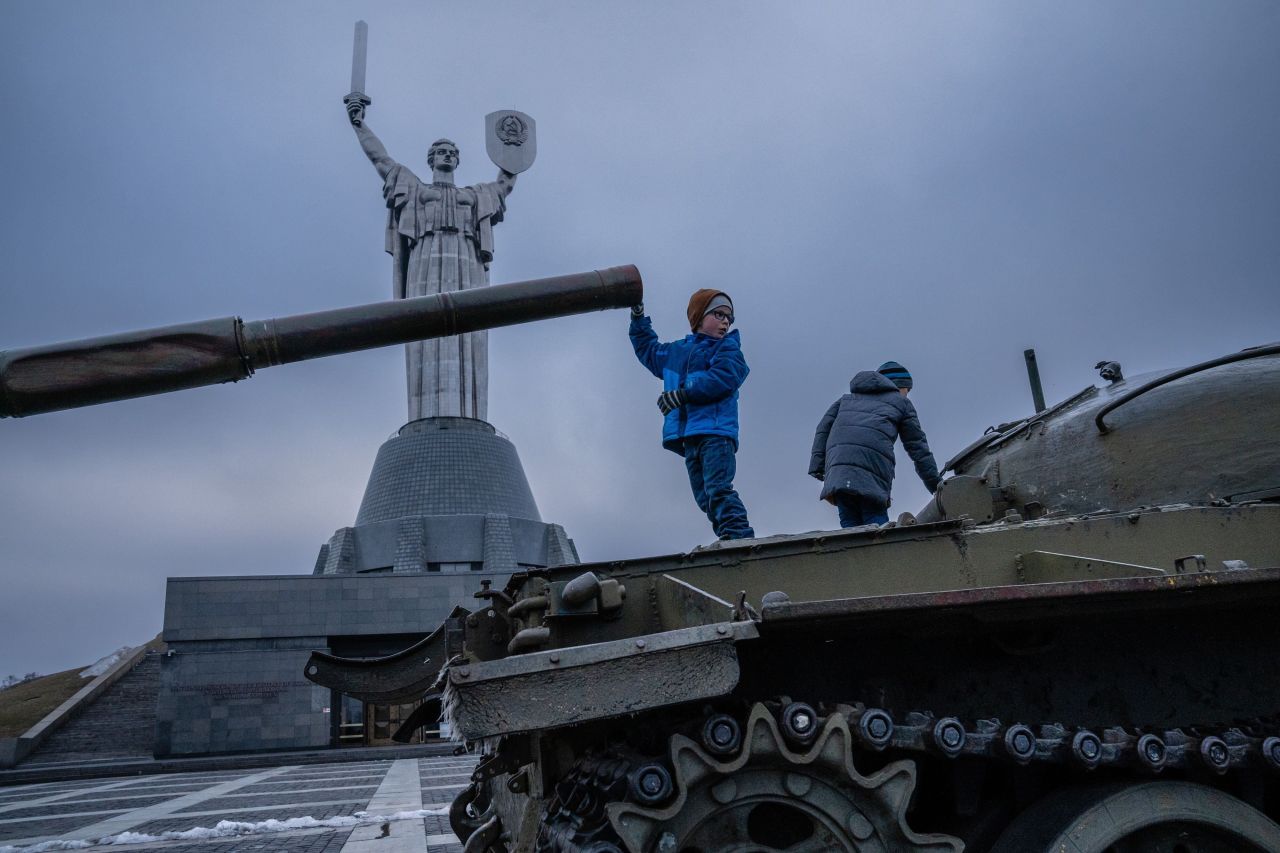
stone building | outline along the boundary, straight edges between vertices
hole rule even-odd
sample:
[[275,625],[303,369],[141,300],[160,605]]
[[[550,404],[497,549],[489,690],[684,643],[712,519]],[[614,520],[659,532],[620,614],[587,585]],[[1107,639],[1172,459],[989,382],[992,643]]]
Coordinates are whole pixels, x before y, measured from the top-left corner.
[[169,649],[162,661],[156,713],[156,756],[162,756],[385,743],[411,706],[369,706],[308,682],[301,673],[313,649],[350,657],[377,657],[404,649],[434,629],[457,603],[467,607],[483,579],[499,587],[518,569],[579,562],[574,545],[560,525],[542,521],[514,445],[487,422],[468,418],[434,417],[409,422],[380,447],[354,525],[339,529],[321,548],[312,574],[168,579],[163,636]]

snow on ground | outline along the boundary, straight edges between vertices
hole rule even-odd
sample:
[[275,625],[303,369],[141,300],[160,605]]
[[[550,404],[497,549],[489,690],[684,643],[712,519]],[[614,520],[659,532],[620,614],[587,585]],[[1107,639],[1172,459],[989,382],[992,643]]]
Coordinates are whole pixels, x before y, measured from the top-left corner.
[[440,808],[398,812],[388,815],[374,815],[361,811],[349,816],[341,816],[320,820],[308,816],[280,820],[272,819],[258,822],[220,821],[212,828],[198,827],[181,831],[170,831],[155,835],[133,832],[126,832],[89,840],[52,840],[26,846],[0,846],[0,853],[42,853],[46,851],[75,850],[93,847],[151,843],[178,840],[192,841],[276,833],[304,829],[350,827],[407,820],[419,820],[429,816],[447,815],[450,808],[446,805]]
[[124,646],[119,649],[100,659],[90,666],[79,673],[80,677],[85,678],[93,678],[104,674],[108,669],[125,656],[134,650],[135,647]]

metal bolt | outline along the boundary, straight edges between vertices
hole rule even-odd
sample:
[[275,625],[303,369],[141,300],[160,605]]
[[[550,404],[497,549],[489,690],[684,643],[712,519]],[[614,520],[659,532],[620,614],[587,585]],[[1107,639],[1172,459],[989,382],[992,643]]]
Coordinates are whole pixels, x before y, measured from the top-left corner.
[[1073,757],[1083,766],[1088,769],[1092,769],[1097,766],[1101,759],[1102,753],[1102,743],[1095,734],[1087,730],[1078,732],[1073,736],[1071,747]]
[[935,744],[945,755],[952,757],[958,754],[962,750],[965,740],[965,732],[961,723],[954,718],[949,717],[939,720],[933,727],[933,737]]
[[727,633],[728,631],[727,627],[723,625],[717,625],[716,630],[717,634],[723,635]]
[[858,736],[864,744],[873,749],[884,749],[893,737],[893,718],[879,708],[868,708],[858,719]]
[[457,671],[458,678],[468,678],[470,675],[470,671],[468,668],[464,668]]
[[1230,763],[1230,752],[1225,742],[1220,738],[1210,735],[1202,740],[1199,747],[1200,755],[1207,765],[1217,773],[1223,773],[1227,770]]
[[858,720],[857,733],[862,741],[868,746],[877,750],[883,749],[890,742],[893,732],[893,721],[888,713],[880,709],[873,708],[865,711]]
[[549,661],[553,664],[558,664],[560,661],[560,656],[554,654],[549,657]]
[[307,671],[309,675],[315,675],[318,671],[318,667],[313,665],[308,667]]
[[702,733],[703,745],[712,753],[719,756],[727,756],[737,751],[741,743],[741,730],[737,721],[732,717],[726,714],[717,714],[707,718],[703,726]]
[[1151,771],[1158,771],[1162,769],[1167,759],[1167,750],[1163,741],[1155,735],[1147,734],[1139,738],[1137,744],[1138,760]]
[[781,719],[783,734],[791,740],[804,744],[812,740],[816,734],[817,728],[817,715],[813,708],[804,702],[793,702],[783,708]]
[[631,792],[635,799],[643,805],[656,805],[668,799],[673,791],[673,784],[670,774],[662,764],[652,763],[641,766],[634,772],[629,781]]
[[636,648],[642,649],[646,647],[646,641],[643,639],[639,639],[635,641]]
[[1034,735],[1025,725],[1017,724],[1009,728],[1006,732],[1003,740],[1007,753],[1019,763],[1026,763],[1034,756],[1036,743]]
[[1263,757],[1273,770],[1280,770],[1280,737],[1267,737],[1263,742],[1262,747]]

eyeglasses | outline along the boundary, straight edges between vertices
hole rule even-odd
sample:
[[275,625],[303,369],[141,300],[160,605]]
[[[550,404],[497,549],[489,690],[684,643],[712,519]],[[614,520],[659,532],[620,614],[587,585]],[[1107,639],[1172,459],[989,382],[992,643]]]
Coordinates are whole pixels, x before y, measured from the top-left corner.
[[716,310],[711,312],[711,316],[720,321],[726,322],[730,324],[734,323],[734,318],[732,314],[721,310]]

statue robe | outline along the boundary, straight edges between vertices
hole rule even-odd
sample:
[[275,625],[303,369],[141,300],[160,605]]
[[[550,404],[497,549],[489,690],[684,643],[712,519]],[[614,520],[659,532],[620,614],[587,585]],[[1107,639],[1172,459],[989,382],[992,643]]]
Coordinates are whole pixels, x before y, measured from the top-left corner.
[[[393,257],[393,291],[396,298],[414,297],[486,286],[488,265],[493,255],[492,226],[503,219],[505,199],[496,182],[462,187],[422,182],[411,170],[397,163],[387,175],[383,188],[388,211],[386,249]],[[409,420],[441,416],[458,416],[487,420],[487,331],[406,344]]]

